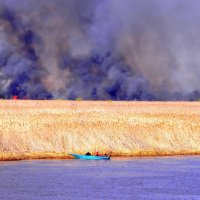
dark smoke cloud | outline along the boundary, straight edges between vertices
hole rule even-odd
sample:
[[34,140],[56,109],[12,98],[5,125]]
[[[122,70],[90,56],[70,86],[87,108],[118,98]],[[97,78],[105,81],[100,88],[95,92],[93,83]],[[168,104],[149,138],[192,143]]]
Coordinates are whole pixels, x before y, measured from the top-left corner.
[[138,1],[128,0],[121,1],[115,0],[47,0],[0,0],[0,97],[9,98],[17,94],[20,98],[41,99],[75,99],[79,97],[86,99],[97,99],[102,100],[106,99],[123,100],[196,100],[200,98],[200,58],[198,54],[200,47],[200,16],[199,12],[200,6],[200,1],[176,0],[172,1],[164,0],[142,0]]

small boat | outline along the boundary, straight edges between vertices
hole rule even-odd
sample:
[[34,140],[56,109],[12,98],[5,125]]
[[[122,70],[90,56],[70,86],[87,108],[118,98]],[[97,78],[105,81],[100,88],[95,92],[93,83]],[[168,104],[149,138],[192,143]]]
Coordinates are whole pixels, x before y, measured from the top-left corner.
[[68,154],[73,156],[77,159],[88,160],[110,160],[110,156],[96,156],[88,155],[74,154]]

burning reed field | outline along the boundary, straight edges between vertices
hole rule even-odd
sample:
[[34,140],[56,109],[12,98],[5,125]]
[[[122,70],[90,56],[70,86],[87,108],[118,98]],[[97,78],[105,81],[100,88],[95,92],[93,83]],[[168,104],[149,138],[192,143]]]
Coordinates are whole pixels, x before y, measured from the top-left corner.
[[47,158],[69,158],[67,152],[78,153],[93,152],[107,153],[112,152],[112,156],[148,156],[200,154],[200,102],[125,102],[103,101],[66,101],[62,100],[48,101],[0,100],[0,160],[40,159]]

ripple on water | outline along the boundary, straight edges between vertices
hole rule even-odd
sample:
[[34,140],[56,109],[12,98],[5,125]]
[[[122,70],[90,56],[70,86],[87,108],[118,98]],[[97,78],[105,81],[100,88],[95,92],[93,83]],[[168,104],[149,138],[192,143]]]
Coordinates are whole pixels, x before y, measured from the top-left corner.
[[29,161],[7,162],[0,162],[0,199],[5,200],[47,199],[50,200],[74,199],[78,200],[89,199],[87,200],[100,199],[157,199],[200,199],[200,192],[199,188],[200,182],[200,157],[196,156],[188,157],[184,155],[179,157],[135,158],[116,158],[109,161],[96,161],[74,160],[39,160]]

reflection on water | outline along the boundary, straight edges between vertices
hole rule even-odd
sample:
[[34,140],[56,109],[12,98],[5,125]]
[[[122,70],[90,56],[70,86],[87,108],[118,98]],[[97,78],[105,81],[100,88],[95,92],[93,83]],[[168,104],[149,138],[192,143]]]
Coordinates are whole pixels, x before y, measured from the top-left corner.
[[29,161],[7,162],[0,162],[0,200],[33,200],[37,199],[44,200],[68,200],[72,199],[81,200],[86,199],[90,200],[99,199],[137,199],[153,199],[157,200],[162,199],[181,199],[179,200],[188,199],[200,199],[200,157],[165,157],[161,158],[144,158],[122,159],[113,159],[109,161],[60,160],[43,160]]

